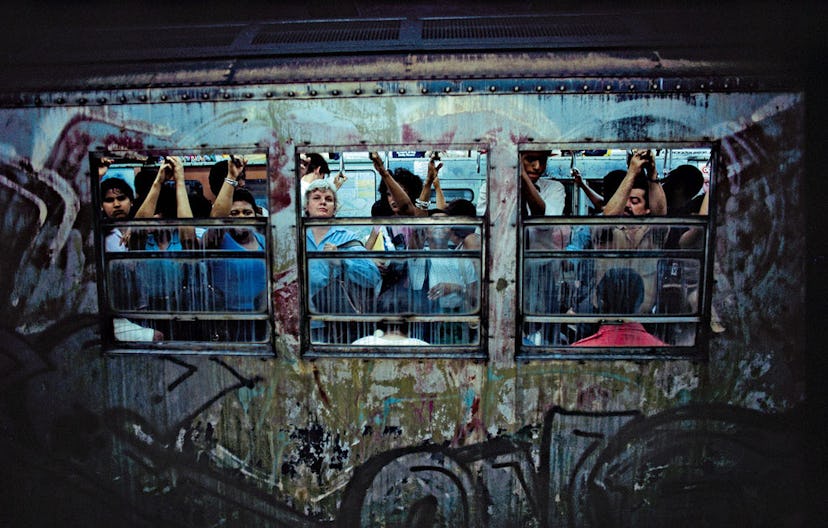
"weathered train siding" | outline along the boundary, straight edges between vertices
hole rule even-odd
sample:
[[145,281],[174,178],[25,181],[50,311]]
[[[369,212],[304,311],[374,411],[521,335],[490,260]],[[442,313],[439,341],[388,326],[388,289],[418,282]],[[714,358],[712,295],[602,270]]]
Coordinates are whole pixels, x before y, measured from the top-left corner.
[[[402,525],[422,515],[449,526],[661,525],[670,514],[707,512],[707,519],[797,519],[796,480],[800,462],[795,435],[783,416],[804,400],[805,254],[803,192],[804,99],[800,93],[564,94],[399,94],[399,83],[386,82],[381,95],[265,99],[4,109],[0,123],[0,236],[3,240],[0,338],[4,481],[20,503],[36,510],[21,519],[113,522],[120,525],[217,525],[319,526],[335,520],[344,525]],[[515,361],[515,276],[518,143],[527,142],[621,142],[720,141],[723,157],[716,197],[716,280],[712,298],[726,331],[711,338],[709,361]],[[489,361],[302,359],[298,346],[299,296],[295,233],[294,148],[364,146],[487,145],[492,208],[488,295]],[[88,153],[99,148],[219,148],[225,150],[256,145],[269,152],[273,293],[277,344],[275,357],[103,355],[99,347],[93,222]],[[696,486],[669,493],[670,484],[690,482]],[[316,87],[325,95],[340,86],[333,82]]]

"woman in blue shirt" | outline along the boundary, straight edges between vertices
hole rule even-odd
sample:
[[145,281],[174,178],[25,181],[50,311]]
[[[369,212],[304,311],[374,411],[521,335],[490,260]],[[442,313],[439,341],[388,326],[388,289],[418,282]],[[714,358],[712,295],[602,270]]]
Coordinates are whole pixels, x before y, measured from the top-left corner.
[[[336,259],[308,258],[308,275],[311,312],[319,314],[330,313],[357,313],[374,311],[375,289],[380,281],[380,272],[370,258],[348,258]],[[362,241],[352,232],[344,227],[323,225],[310,227],[306,232],[306,249],[309,254],[320,251],[366,251]],[[334,218],[338,205],[335,186],[327,180],[314,180],[307,188],[304,198],[305,215],[309,218]],[[360,332],[349,323],[341,323],[326,325],[320,321],[314,321],[311,326],[314,340],[349,343],[358,337],[352,334]]]

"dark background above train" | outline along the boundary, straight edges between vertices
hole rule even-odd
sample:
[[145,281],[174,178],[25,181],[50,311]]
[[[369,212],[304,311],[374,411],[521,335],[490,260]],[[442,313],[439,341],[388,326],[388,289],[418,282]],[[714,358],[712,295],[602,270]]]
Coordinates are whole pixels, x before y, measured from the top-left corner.
[[39,0],[5,8],[0,34],[0,62],[8,69],[0,84],[1,91],[50,86],[59,81],[64,89],[94,73],[141,72],[153,73],[167,63],[223,61],[229,65],[227,79],[232,79],[233,66],[239,61],[342,54],[449,53],[504,51],[602,51],[647,57],[654,61],[685,58],[742,61],[769,73],[797,78],[825,45],[815,26],[825,8],[799,2],[783,7],[767,2],[695,2],[690,5],[646,0],[632,4],[605,1],[521,2],[508,1],[450,4],[436,2],[314,1],[305,3],[261,2],[157,2],[112,3],[99,0],[71,3]]

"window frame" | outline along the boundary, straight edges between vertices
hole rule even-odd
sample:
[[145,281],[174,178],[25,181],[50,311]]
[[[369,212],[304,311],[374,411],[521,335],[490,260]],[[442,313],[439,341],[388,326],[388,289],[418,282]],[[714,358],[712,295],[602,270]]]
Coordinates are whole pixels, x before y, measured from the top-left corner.
[[[454,216],[450,221],[444,217],[370,217],[370,210],[361,216],[335,217],[331,219],[313,219],[305,217],[299,177],[299,159],[301,154],[318,153],[366,153],[371,152],[390,153],[396,151],[424,151],[422,145],[412,148],[388,144],[380,146],[304,146],[295,148],[295,191],[297,198],[297,240],[301,307],[299,336],[301,356],[307,359],[333,358],[396,359],[464,359],[487,360],[488,266],[486,260],[488,239],[488,208],[483,216],[468,217]],[[306,230],[314,226],[425,226],[450,225],[455,226],[468,226],[480,229],[481,239],[481,250],[446,250],[406,249],[403,256],[393,251],[370,251],[371,258],[408,259],[434,257],[458,257],[475,259],[479,262],[478,301],[476,310],[471,314],[451,315],[442,313],[393,316],[369,314],[310,315],[310,287]],[[311,339],[311,318],[319,320],[378,322],[382,320],[405,320],[411,323],[448,320],[460,322],[472,322],[477,324],[478,337],[476,344],[448,345],[395,345],[389,346],[313,343]],[[489,155],[488,144],[452,145],[450,149],[442,149],[440,152],[468,150]],[[374,200],[379,199],[377,188],[381,178],[371,166],[375,176],[373,191]],[[488,161],[482,183],[488,187],[490,172]],[[321,250],[315,258],[341,259],[338,255],[322,255]],[[331,176],[339,170],[331,165]],[[431,204],[436,199],[432,191]]]
[[[276,337],[273,317],[271,257],[272,245],[272,226],[268,215],[246,218],[129,219],[104,221],[100,212],[103,198],[100,193],[100,185],[103,180],[97,176],[101,158],[114,158],[122,161],[121,165],[141,165],[140,157],[155,158],[166,156],[243,155],[264,155],[266,197],[269,197],[270,175],[267,151],[261,148],[241,147],[206,148],[147,149],[136,156],[120,156],[116,153],[94,151],[89,153],[90,176],[96,250],[98,303],[102,349],[104,353],[117,355],[128,354],[232,355],[274,357],[276,349],[274,343]],[[265,266],[265,309],[261,313],[222,311],[185,311],[163,314],[158,311],[116,310],[111,303],[112,284],[108,268],[110,262],[121,260],[171,260],[178,262],[204,259],[234,258],[263,262]],[[196,248],[177,251],[151,251],[139,250],[120,252],[107,252],[105,246],[106,228],[164,227],[173,228],[182,226],[213,228],[224,228],[246,226],[258,229],[264,236],[265,248],[254,256],[243,252],[214,249]],[[115,338],[113,322],[118,317],[149,319],[170,319],[174,321],[263,321],[267,336],[260,341],[210,341],[206,340],[120,341]],[[183,166],[210,166],[215,162],[185,160]]]
[[[516,360],[677,360],[681,359],[706,360],[709,355],[709,346],[714,262],[715,232],[716,188],[721,158],[720,142],[703,141],[695,142],[647,142],[557,143],[523,143],[518,146],[517,171],[522,170],[521,155],[527,151],[549,150],[572,151],[643,148],[678,149],[703,149],[710,150],[709,199],[707,216],[650,216],[643,218],[588,216],[563,216],[525,217],[519,211],[517,215],[517,244],[518,250],[515,347]],[[536,226],[611,225],[689,225],[703,227],[705,240],[700,249],[608,250],[591,249],[578,251],[548,250],[532,252],[532,258],[591,258],[598,259],[627,258],[654,258],[661,257],[688,258],[699,257],[700,271],[698,308],[693,315],[641,315],[618,317],[595,314],[533,316],[526,313],[524,284],[527,258],[526,235],[527,227]],[[613,347],[609,346],[579,347],[556,345],[527,345],[522,342],[526,322],[566,323],[581,322],[598,322],[602,320],[622,320],[626,322],[657,323],[686,322],[696,324],[694,345],[674,345],[654,347]],[[518,171],[519,191],[521,197],[523,181]],[[659,181],[667,175],[659,173]]]

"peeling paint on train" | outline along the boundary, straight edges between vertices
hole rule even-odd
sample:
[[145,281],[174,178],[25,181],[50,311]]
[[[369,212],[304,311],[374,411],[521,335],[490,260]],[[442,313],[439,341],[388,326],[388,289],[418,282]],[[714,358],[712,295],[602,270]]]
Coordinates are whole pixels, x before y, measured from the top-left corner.
[[[375,518],[405,521],[405,511],[433,511],[446,525],[477,526],[514,521],[529,526],[580,524],[601,513],[635,518],[625,500],[663,498],[654,508],[662,514],[672,504],[661,495],[681,477],[655,469],[658,464],[720,469],[741,462],[737,482],[747,482],[744,500],[774,520],[797,499],[782,487],[774,493],[749,478],[750,469],[792,484],[799,468],[795,445],[778,422],[803,399],[804,223],[801,186],[804,102],[800,94],[715,93],[675,95],[489,95],[167,103],[96,108],[4,109],[0,126],[2,274],[2,379],[5,471],[25,474],[25,489],[51,483],[80,505],[97,504],[90,517],[132,525],[163,524],[210,525],[231,519],[237,525],[320,526],[332,521],[370,526]],[[727,331],[711,337],[710,361],[515,361],[515,264],[510,258],[490,258],[489,360],[302,359],[299,349],[298,279],[294,147],[486,145],[490,172],[492,257],[516,255],[517,144],[528,142],[642,141],[654,142],[720,140],[724,154],[722,180],[718,182],[715,306]],[[276,356],[269,358],[151,356],[101,356],[97,334],[93,223],[87,156],[97,148],[197,148],[258,147],[268,152]],[[720,429],[743,441],[748,458],[709,439],[695,443],[682,433]],[[758,453],[764,448],[778,456],[770,469]],[[679,440],[691,443],[686,452],[665,452]],[[704,493],[681,504],[688,509],[713,495]],[[102,484],[72,491],[75,480]],[[722,450],[693,457],[712,444]],[[675,409],[697,403],[687,415]],[[70,518],[89,518],[70,508]],[[45,500],[38,490],[27,501]],[[420,498],[440,497],[436,506]]]

